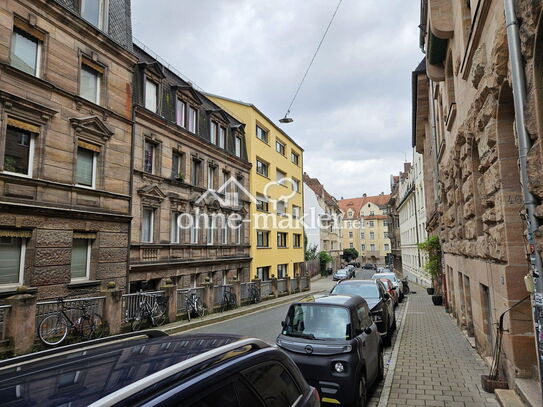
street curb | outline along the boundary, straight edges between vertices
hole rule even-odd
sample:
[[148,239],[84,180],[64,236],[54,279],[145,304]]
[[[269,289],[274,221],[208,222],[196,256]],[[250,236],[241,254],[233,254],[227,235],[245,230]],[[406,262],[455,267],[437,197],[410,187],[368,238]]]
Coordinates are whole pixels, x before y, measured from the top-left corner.
[[230,320],[238,317],[272,308],[289,303],[301,298],[325,291],[323,290],[316,290],[312,291],[307,291],[299,293],[295,295],[289,295],[272,300],[263,302],[258,305],[241,307],[237,312],[233,312],[226,314],[221,313],[215,314],[218,316],[203,320],[199,320],[170,327],[164,327],[160,330],[168,334],[175,334]]
[[409,304],[409,297],[404,297],[407,299],[407,303],[404,309],[401,326],[396,338],[393,352],[390,360],[390,364],[386,375],[385,380],[382,391],[380,396],[379,401],[378,407],[387,407],[390,394],[395,371],[396,364],[402,337],[404,329],[406,325],[406,321]]

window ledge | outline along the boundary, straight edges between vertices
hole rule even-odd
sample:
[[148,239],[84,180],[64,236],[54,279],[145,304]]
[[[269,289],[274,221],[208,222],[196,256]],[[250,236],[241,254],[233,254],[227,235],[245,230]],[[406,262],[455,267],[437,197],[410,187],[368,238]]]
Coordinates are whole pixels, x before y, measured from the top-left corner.
[[88,287],[97,286],[101,284],[103,280],[87,280],[83,281],[74,281],[70,283],[67,287],[70,289],[74,289]]
[[35,287],[30,287],[28,288],[24,291],[18,291],[19,286],[9,286],[11,287],[6,287],[0,288],[0,298],[5,298],[13,295],[26,294],[33,294],[37,293],[38,289]]

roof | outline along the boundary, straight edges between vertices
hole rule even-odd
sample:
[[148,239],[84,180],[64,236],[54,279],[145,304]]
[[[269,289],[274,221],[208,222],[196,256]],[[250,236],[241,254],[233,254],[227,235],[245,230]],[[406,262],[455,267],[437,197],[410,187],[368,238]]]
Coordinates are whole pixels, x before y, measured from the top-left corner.
[[304,172],[303,177],[303,182],[311,188],[316,195],[322,197],[326,204],[335,207],[339,210],[340,209],[336,198],[331,195],[326,191],[324,187],[317,178],[311,178],[308,174]]
[[[85,348],[85,352],[80,348],[87,344],[81,344],[70,353],[62,352],[63,348],[58,348],[59,353],[41,357],[39,353],[27,362],[22,361],[17,365],[10,365],[0,370],[0,389],[5,396],[12,394],[16,397],[16,393],[8,391],[20,385],[20,394],[24,397],[25,405],[37,405],[47,400],[59,405],[77,400],[76,406],[86,406],[127,386],[181,362],[186,361],[204,353],[241,340],[242,336],[214,334],[195,334],[191,335],[154,337],[149,339],[142,336],[128,340],[111,342],[104,345],[97,345]],[[183,379],[177,375],[176,380]],[[10,401],[3,398],[2,402]]]
[[[214,94],[207,92],[203,92],[206,96],[210,97],[214,97],[220,99],[252,108],[265,118],[271,125],[285,137],[302,151],[305,150],[289,136],[286,132],[276,125],[274,121],[271,119],[253,104],[233,99],[223,96]],[[233,113],[229,112],[231,115],[235,115]]]
[[328,305],[338,305],[348,307],[353,307],[366,302],[364,299],[358,296],[344,295],[315,295],[313,296],[306,297],[299,301],[299,303],[308,303]]
[[351,208],[357,216],[359,214],[362,207],[369,203],[373,203],[381,208],[386,206],[390,199],[390,194],[385,195],[371,196],[365,196],[357,198],[343,199],[338,201],[339,206],[342,211],[346,212]]
[[[418,91],[418,79],[419,75],[426,75],[426,57],[424,57],[417,67],[412,73],[412,147],[416,146],[417,121],[418,99],[419,98]],[[426,97],[426,95],[422,95],[422,97]]]

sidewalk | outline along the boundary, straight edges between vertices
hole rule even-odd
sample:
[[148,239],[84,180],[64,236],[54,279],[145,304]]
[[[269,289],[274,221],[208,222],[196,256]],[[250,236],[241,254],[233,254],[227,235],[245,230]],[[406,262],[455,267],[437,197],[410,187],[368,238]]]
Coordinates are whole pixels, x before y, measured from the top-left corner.
[[[480,384],[480,374],[488,374],[488,368],[463,335],[453,320],[448,315],[441,306],[434,306],[430,297],[422,287],[411,285],[418,294],[410,294],[401,334],[395,368],[389,394],[387,401],[382,399],[380,404],[392,407],[409,405],[420,406],[498,406],[494,395],[483,391]],[[386,397],[385,391],[382,397]]]

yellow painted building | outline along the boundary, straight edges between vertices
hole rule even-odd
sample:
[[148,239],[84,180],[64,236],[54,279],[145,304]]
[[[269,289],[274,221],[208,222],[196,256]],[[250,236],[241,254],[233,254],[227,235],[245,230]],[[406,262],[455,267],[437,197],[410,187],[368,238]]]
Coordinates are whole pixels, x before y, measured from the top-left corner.
[[299,146],[257,108],[253,105],[219,96],[207,94],[209,98],[246,125],[246,138],[248,158],[253,165],[250,176],[250,191],[254,198],[250,206],[251,232],[251,278],[257,277],[265,280],[274,276],[280,278],[287,276],[292,277],[299,272],[299,268],[304,259],[303,226],[299,220],[303,215],[303,149]]

